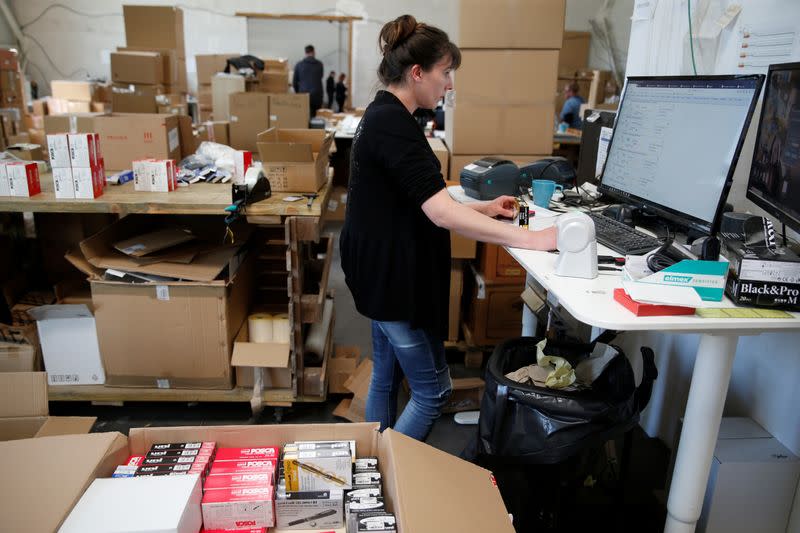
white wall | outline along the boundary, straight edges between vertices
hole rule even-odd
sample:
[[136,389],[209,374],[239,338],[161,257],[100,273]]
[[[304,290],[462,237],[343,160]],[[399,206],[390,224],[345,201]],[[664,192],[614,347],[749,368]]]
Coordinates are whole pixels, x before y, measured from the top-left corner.
[[[350,85],[354,105],[367,105],[378,86],[376,71],[380,58],[376,39],[382,24],[406,12],[453,34],[458,4],[451,0],[404,0],[400,2],[387,2],[383,0],[228,0],[186,0],[178,3],[161,0],[72,0],[65,2],[74,12],[64,9],[51,0],[7,0],[18,21],[30,38],[23,43],[29,60],[26,70],[30,78],[37,81],[43,94],[49,94],[49,80],[62,78],[83,79],[87,76],[106,78],[109,72],[109,53],[125,43],[122,9],[123,3],[138,4],[179,5],[184,11],[186,49],[190,86],[196,83],[193,55],[204,53],[250,52],[254,54],[267,53],[289,58],[293,62],[302,57],[303,45],[319,40],[318,55],[326,65],[326,70],[346,71],[347,45],[345,26],[339,24],[299,22],[288,23],[264,20],[247,20],[233,15],[237,12],[356,15],[364,18],[354,23],[353,46],[353,78]],[[566,29],[591,32],[589,20],[598,16],[606,2],[611,6],[605,14],[619,68],[624,71],[633,0],[567,0]],[[610,69],[609,53],[595,35],[590,55],[590,67]],[[0,41],[3,35],[3,20],[0,24]]]
[[[622,77],[626,67],[632,15],[634,0],[567,0],[565,24],[565,29],[572,31],[585,31],[592,32],[592,39],[589,57],[589,68],[605,70],[617,70]],[[606,40],[594,30],[598,26],[603,31],[607,30],[611,46],[607,45]]]

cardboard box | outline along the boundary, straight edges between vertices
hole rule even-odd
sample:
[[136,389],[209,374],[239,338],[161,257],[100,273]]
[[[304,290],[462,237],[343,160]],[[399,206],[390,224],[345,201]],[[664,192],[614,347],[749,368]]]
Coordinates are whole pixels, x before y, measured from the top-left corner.
[[562,45],[559,55],[558,66],[558,74],[562,77],[573,77],[578,70],[585,69],[589,63],[589,54],[591,42],[591,32],[564,31]]
[[263,389],[286,388],[292,388],[292,370],[289,364],[290,344],[277,342],[267,343],[258,343],[250,342],[248,323],[246,319],[235,339],[231,363],[236,369],[236,382],[238,387],[252,387],[254,383],[254,372],[260,372],[263,376]]
[[519,336],[521,331],[522,311],[523,303],[521,295],[524,289],[524,281],[513,285],[489,285],[477,274],[474,278],[471,302],[467,314],[466,323],[471,334],[472,343],[476,345],[492,345],[511,337]]
[[230,144],[232,148],[239,150],[247,150],[253,152],[257,150],[256,139],[259,133],[269,127],[270,119],[270,96],[264,93],[240,92],[230,94],[229,109],[230,123],[229,127],[230,133]]
[[11,372],[32,372],[40,369],[39,352],[39,343],[34,326],[11,326],[0,323],[0,373]]
[[451,33],[451,37],[460,48],[539,49],[559,49],[562,45],[562,35],[565,22],[565,0],[527,0],[523,2],[516,0],[499,0],[491,2],[485,2],[481,0],[458,0],[459,10],[456,28]]
[[205,139],[201,133],[201,141],[206,140],[211,142],[215,142],[220,144],[229,145],[229,121],[209,121],[202,124],[200,128],[204,128],[205,134]]
[[[55,531],[95,477],[109,477],[117,465],[125,461],[128,454],[126,437],[118,433],[94,433],[96,434],[56,436],[0,443],[0,466],[4,473],[0,486],[3,496],[0,502],[0,514],[3,518],[5,530],[18,532],[30,532]],[[53,472],[59,472],[55,478]]]
[[458,104],[467,103],[517,105],[551,104],[556,88],[557,69],[559,54],[558,50],[463,50],[461,66],[454,74],[454,85]]
[[428,138],[429,144],[439,162],[442,175],[445,180],[449,180],[449,157],[450,155],[447,147],[441,139],[433,138]]
[[180,139],[178,118],[174,116],[151,114],[115,114],[95,117],[94,122],[95,131],[99,134],[106,169],[116,171],[130,169],[132,160],[150,158],[180,160]]
[[84,114],[56,115],[48,115],[44,117],[44,124],[46,135],[64,133],[87,133],[94,132],[94,121],[96,117],[103,116],[103,113],[88,113]]
[[45,161],[45,156],[41,146],[37,144],[25,143],[20,144],[13,144],[7,147],[6,150],[20,159],[27,161]]
[[[0,372],[0,441],[48,437],[52,436],[89,433],[97,417],[48,417],[47,375],[43,372]],[[0,461],[7,459],[19,461],[19,457],[3,458]],[[1,509],[4,503],[0,503]],[[4,527],[10,527],[7,523]]]
[[336,186],[332,191],[328,201],[326,213],[326,220],[333,221],[345,221],[347,198],[348,193],[346,187]]
[[161,48],[178,50],[181,57],[185,57],[183,12],[181,8],[166,6],[155,6],[123,5],[123,13],[127,46],[135,46]]
[[211,83],[211,78],[216,74],[224,71],[226,65],[227,59],[243,55],[239,53],[230,53],[228,54],[199,54],[195,56],[197,79],[198,85]]
[[[269,104],[269,127],[287,129],[292,128],[303,129],[308,128],[309,122],[309,96],[306,92],[299,94],[271,94]],[[230,115],[234,115],[233,110]]]
[[289,92],[289,79],[288,72],[268,72],[266,71],[261,73],[259,80],[259,90],[263,92],[279,94]]
[[112,99],[112,107],[115,113],[158,113],[158,106],[156,97],[166,93],[166,89],[164,85],[124,84],[116,84],[113,86]]
[[453,342],[457,342],[460,336],[461,318],[461,303],[463,291],[464,263],[459,260],[451,260],[450,281],[448,323],[448,335],[447,340]]
[[85,81],[51,80],[51,92],[53,98],[81,102],[89,102],[93,101],[96,87],[96,82]]
[[215,120],[230,120],[229,105],[231,94],[245,92],[245,80],[241,75],[235,74],[218,74],[212,77],[211,81],[212,93],[212,103],[214,116]]
[[182,93],[188,91],[188,85],[185,56],[183,52],[179,50],[147,46],[139,46],[127,45],[129,46],[116,48],[118,52],[154,52],[158,53],[162,56],[163,74],[163,84],[169,87],[171,92]]
[[205,84],[203,85],[198,85],[197,96],[198,101],[198,105],[202,108],[213,109],[213,99],[212,86],[209,84]]
[[180,476],[140,477],[109,479],[95,479],[70,513],[59,530],[60,533],[98,533],[112,531],[122,533],[158,532],[163,533],[196,533],[202,525],[200,503],[202,496],[200,476],[195,474]]
[[34,308],[28,312],[36,321],[49,385],[88,385],[103,384],[106,380],[100,356],[95,319],[85,305],[51,305]]
[[149,84],[162,84],[168,82],[164,78],[163,56],[157,52],[147,52],[124,51],[110,53],[111,73],[112,81],[116,83]]
[[323,130],[301,129],[283,129],[271,128],[258,134],[257,139],[258,150],[261,157],[264,171],[273,191],[314,192],[318,191],[326,181],[329,152],[334,137]]
[[364,357],[358,365],[353,373],[343,385],[349,391],[353,393],[353,399],[348,398],[342,401],[334,412],[335,415],[340,416],[352,422],[363,422],[365,419],[366,400],[368,395],[373,365],[372,360]]
[[345,383],[355,371],[361,357],[359,346],[340,346],[338,345],[334,347],[334,352],[328,363],[328,393],[343,394],[352,392],[345,387]]
[[5,70],[18,71],[19,69],[16,50],[14,51],[7,49],[0,49],[0,70]]
[[497,105],[474,103],[454,103],[445,108],[445,140],[452,154],[490,154],[494,153],[513,154],[548,153],[552,152],[555,109],[553,102],[547,104],[525,105]]

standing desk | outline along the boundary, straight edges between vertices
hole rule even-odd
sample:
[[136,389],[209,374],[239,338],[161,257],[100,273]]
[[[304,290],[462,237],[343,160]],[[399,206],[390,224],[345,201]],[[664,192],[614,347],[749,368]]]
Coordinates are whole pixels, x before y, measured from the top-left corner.
[[[665,533],[693,533],[702,509],[704,497],[739,337],[789,330],[800,330],[800,313],[792,313],[793,318],[775,319],[716,319],[693,316],[636,317],[613,299],[613,290],[621,286],[621,274],[601,272],[597,278],[590,280],[556,276],[554,272],[557,255],[546,252],[509,248],[509,252],[535,281],[548,292],[549,299],[555,298],[560,306],[581,322],[594,327],[619,331],[655,331],[681,333],[699,333],[701,337],[697,352],[669,496]],[[539,217],[533,227],[538,230],[553,223],[554,217]],[[598,253],[602,255],[620,255],[599,244]],[[726,297],[719,307],[735,307]],[[537,218],[541,211],[537,207]]]

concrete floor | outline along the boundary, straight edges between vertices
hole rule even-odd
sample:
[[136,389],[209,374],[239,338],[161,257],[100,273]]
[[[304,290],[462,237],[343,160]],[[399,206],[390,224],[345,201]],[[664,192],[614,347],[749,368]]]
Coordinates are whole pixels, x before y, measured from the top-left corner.
[[[549,473],[537,471],[531,473],[524,488],[515,488],[513,502],[507,500],[510,511],[515,505],[528,515],[518,531],[570,531],[607,524],[619,531],[655,532],[663,529],[664,507],[653,494],[663,487],[669,452],[658,440],[648,438],[638,427],[634,432],[630,474],[626,483],[624,495],[620,496],[614,481],[603,481],[609,475],[605,458],[586,471],[594,472],[600,481],[592,488],[583,486],[582,479],[568,493],[568,501],[559,503],[561,511],[557,513],[536,508],[536,501],[541,499],[541,490]],[[249,404],[219,403],[129,403],[122,406],[96,406],[81,402],[60,402],[51,404],[51,415],[89,415],[99,417],[93,431],[119,431],[127,434],[130,428],[151,426],[216,425],[241,424],[278,424],[274,409],[267,408],[256,421],[252,419]],[[334,342],[343,345],[359,345],[363,356],[372,356],[369,321],[356,312],[352,298],[345,284],[338,253],[338,235],[342,224],[330,224],[325,228],[336,236],[335,253],[329,284],[334,291],[336,316]],[[454,423],[454,414],[441,416],[427,440],[428,444],[457,456],[476,433],[476,426],[464,426]],[[331,396],[327,402],[298,404],[290,408],[280,410],[281,424],[302,423],[346,422],[332,414],[341,397]],[[462,354],[448,353],[452,377],[482,376],[483,369],[465,369]],[[568,483],[556,481],[547,494],[565,491]]]

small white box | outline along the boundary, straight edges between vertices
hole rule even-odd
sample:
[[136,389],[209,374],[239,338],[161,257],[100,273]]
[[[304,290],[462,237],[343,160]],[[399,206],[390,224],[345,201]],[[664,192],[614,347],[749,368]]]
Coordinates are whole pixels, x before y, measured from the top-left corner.
[[77,167],[73,167],[72,172],[74,191],[74,197],[81,199],[91,199],[95,198],[95,174],[93,169],[87,167],[81,168]]
[[0,163],[0,197],[8,196],[12,196],[12,192],[10,187],[10,183],[5,163]]
[[58,199],[75,199],[75,189],[73,179],[72,169],[68,167],[54,167],[52,169],[52,174],[54,183],[55,197]]
[[343,491],[338,489],[323,491],[295,492],[277,491],[275,504],[276,518],[276,527],[282,529],[338,528],[344,524],[343,505]]
[[86,305],[49,305],[33,308],[27,312],[36,320],[49,385],[80,385],[101,384],[105,383],[105,375],[100,356],[95,323],[95,319]]
[[95,167],[97,164],[97,160],[95,148],[95,134],[91,133],[82,133],[78,134],[68,134],[69,148],[71,167]]
[[67,168],[71,167],[71,159],[68,138],[68,134],[64,133],[65,134],[53,134],[47,135],[48,152],[52,168]]
[[12,197],[31,197],[40,193],[41,189],[39,179],[38,165],[34,162],[15,162],[5,164]]
[[151,182],[150,190],[154,192],[169,192],[173,190],[174,176],[174,171],[171,160],[159,160],[149,162]]
[[260,488],[237,488],[214,490],[207,491],[202,498],[202,512],[204,527],[208,529],[240,529],[248,527],[274,527],[275,523],[274,506],[274,492],[272,487],[262,487]]
[[96,479],[83,495],[60,528],[58,533],[197,533],[202,525],[200,502],[202,495],[199,475],[190,474],[183,476],[170,476]]
[[134,175],[134,189],[137,191],[147,192],[151,191],[151,185],[152,179],[150,175],[151,170],[149,163],[154,160],[150,159],[145,159],[139,160],[132,161],[132,168]]

